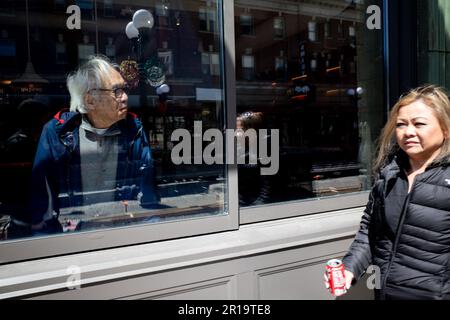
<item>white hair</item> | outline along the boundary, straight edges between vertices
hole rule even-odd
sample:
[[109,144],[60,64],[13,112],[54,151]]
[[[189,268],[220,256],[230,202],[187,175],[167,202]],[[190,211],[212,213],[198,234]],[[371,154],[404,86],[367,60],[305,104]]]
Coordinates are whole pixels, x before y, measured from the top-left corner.
[[70,112],[88,113],[88,109],[84,102],[84,98],[89,90],[101,87],[105,79],[112,70],[117,70],[118,66],[110,62],[109,59],[103,56],[98,55],[96,56],[90,56],[87,61],[76,70],[68,75],[67,80],[67,87],[69,91],[71,99],[70,104]]

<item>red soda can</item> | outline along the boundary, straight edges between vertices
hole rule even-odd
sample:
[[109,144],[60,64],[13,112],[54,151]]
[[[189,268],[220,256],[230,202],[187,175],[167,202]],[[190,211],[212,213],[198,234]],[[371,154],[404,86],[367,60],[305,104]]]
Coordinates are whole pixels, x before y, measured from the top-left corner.
[[330,288],[331,292],[334,296],[341,296],[347,292],[345,284],[346,284],[344,269],[344,266],[341,260],[337,259],[332,259],[327,262],[326,269],[327,274]]

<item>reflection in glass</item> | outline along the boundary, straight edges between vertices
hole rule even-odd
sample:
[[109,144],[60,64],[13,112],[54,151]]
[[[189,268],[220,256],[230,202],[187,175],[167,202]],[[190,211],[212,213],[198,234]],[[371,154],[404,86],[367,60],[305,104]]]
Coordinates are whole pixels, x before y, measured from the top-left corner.
[[[240,202],[244,206],[338,195],[367,190],[371,183],[371,160],[373,156],[373,140],[378,134],[383,120],[382,53],[382,33],[369,33],[362,18],[368,5],[380,5],[379,1],[362,1],[350,8],[347,1],[294,1],[270,1],[252,6],[246,1],[235,0],[235,19],[238,24],[235,33],[237,71],[237,115],[244,114],[249,111],[261,114],[267,128],[280,129],[280,171],[263,182],[270,185],[270,193],[262,192],[257,204],[250,201]],[[245,169],[239,172],[239,183],[247,178]],[[247,37],[249,33],[256,37]]]
[[168,42],[163,40],[162,44],[162,48],[158,50],[158,57],[161,61],[165,68],[166,73],[167,77],[173,74],[173,56],[172,52],[168,47]]
[[313,42],[317,40],[317,31],[316,26],[317,28],[317,23],[315,21],[312,21],[308,22],[308,39]]
[[211,32],[213,33],[217,31],[216,21],[217,21],[216,15],[216,11],[217,9],[213,6],[217,3],[215,1],[207,0],[206,3],[207,7],[201,7],[198,9],[199,15],[200,31],[204,31]]
[[107,17],[114,17],[114,5],[113,0],[104,0],[104,16]]
[[251,14],[249,12],[248,7],[245,11],[245,13],[241,14],[239,18],[240,24],[240,34],[243,35],[252,35],[254,34],[253,25],[253,18]]
[[89,43],[89,37],[88,35],[84,35],[83,38],[83,43],[78,45],[78,55],[79,63],[81,64],[86,61],[86,59],[90,56],[95,54],[95,45]]
[[[37,233],[30,228],[29,181],[42,127],[65,107],[71,105],[66,84],[67,74],[74,70],[92,54],[102,54],[121,67],[122,77],[127,79],[132,90],[127,95],[128,111],[142,121],[143,131],[148,140],[155,172],[156,185],[161,199],[160,208],[147,208],[140,206],[137,198],[118,202],[115,195],[118,180],[108,173],[114,171],[112,166],[104,166],[107,170],[94,175],[100,180],[92,181],[93,174],[80,175],[82,190],[59,189],[58,199],[60,210],[57,218],[64,232],[93,231],[98,229],[127,226],[143,223],[155,223],[226,214],[228,199],[226,193],[227,173],[223,164],[174,164],[171,152],[178,142],[170,139],[176,129],[185,129],[193,138],[195,121],[202,121],[204,131],[212,128],[221,129],[225,127],[225,115],[222,61],[222,36],[217,33],[221,21],[220,2],[195,0],[187,7],[181,2],[162,0],[141,7],[155,15],[156,25],[148,30],[137,29],[138,37],[129,40],[125,33],[125,28],[137,9],[135,1],[95,0],[76,0],[83,14],[82,32],[67,32],[66,24],[56,25],[52,22],[67,19],[65,11],[59,8],[60,2],[48,1],[39,6],[31,5],[29,15],[33,22],[30,35],[31,41],[39,34],[39,40],[30,42],[35,73],[43,75],[50,83],[40,82],[15,83],[14,79],[24,71],[27,64],[27,47],[17,45],[25,36],[25,8],[15,8],[16,17],[6,17],[0,23],[1,34],[0,43],[0,106],[4,111],[0,120],[0,180],[12,182],[0,185],[0,227],[3,239],[26,237]],[[83,165],[92,173],[102,166],[91,158],[84,157]],[[108,150],[105,145],[97,158],[122,154],[123,149]],[[113,98],[112,88],[103,85],[94,95]],[[166,79],[159,87],[151,87],[154,70],[158,71],[158,79]],[[178,24],[176,29],[168,25],[172,14]],[[48,181],[52,188],[55,181]],[[202,148],[208,144],[202,142]]]
[[62,34],[58,34],[58,41],[56,44],[56,49],[55,47],[56,53],[56,63],[59,64],[66,64],[67,62],[67,58],[66,45],[64,42],[63,36]]
[[284,54],[284,50],[280,50],[279,56],[275,57],[275,63],[276,79],[279,80],[284,80],[286,79],[287,65],[287,60]]
[[250,81],[254,79],[255,73],[255,59],[253,55],[252,54],[252,48],[246,48],[245,50],[245,54],[242,55],[242,76],[244,80],[246,80]]
[[274,32],[274,39],[283,39],[285,36],[285,21],[283,17],[282,16],[281,12],[280,12],[278,17],[275,17],[274,20],[273,24]]
[[105,54],[110,60],[115,61],[116,55],[116,49],[114,44],[113,43],[113,39],[112,37],[108,37],[107,40],[108,41],[105,47]]
[[158,17],[157,21],[157,25],[161,27],[164,27],[169,26],[169,1],[165,0],[161,0],[156,3],[155,10],[156,16]]
[[80,9],[81,11],[81,16],[83,20],[94,20],[95,16],[94,7],[94,0],[76,0],[75,3]]

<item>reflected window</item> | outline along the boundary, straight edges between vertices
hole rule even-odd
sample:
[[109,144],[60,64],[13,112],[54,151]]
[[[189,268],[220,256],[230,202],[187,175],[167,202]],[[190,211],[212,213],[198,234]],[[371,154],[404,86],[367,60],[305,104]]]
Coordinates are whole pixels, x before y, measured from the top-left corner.
[[157,26],[162,27],[166,27],[170,26],[169,15],[170,17],[170,5],[169,1],[165,0],[160,0],[156,3],[155,7],[155,11],[157,18],[156,20]]
[[[250,13],[249,9],[245,8],[243,13],[239,16],[239,26],[240,34],[243,35],[254,35],[253,17]],[[279,32],[279,28],[280,26],[281,25],[277,24],[277,30],[275,31]]]
[[273,21],[274,37],[274,39],[280,39],[280,40],[285,38],[285,34],[286,30],[285,21],[283,17],[281,12],[279,12],[279,16],[275,17]]
[[114,17],[114,4],[113,0],[104,0],[104,16],[107,17]]
[[94,0],[76,0],[75,2],[78,7],[79,7],[81,12],[81,16],[83,20],[94,20],[95,16],[94,7]]
[[371,160],[374,154],[374,140],[381,128],[383,114],[382,33],[368,31],[363,19],[366,8],[372,4],[381,5],[376,1],[362,1],[349,5],[348,1],[334,1],[332,8],[322,1],[270,1],[251,7],[248,1],[235,0],[236,42],[237,108],[238,124],[243,122],[243,115],[250,114],[265,128],[280,130],[280,170],[275,176],[259,177],[253,167],[239,166],[239,189],[241,205],[247,206],[286,201],[326,197],[367,190],[370,186]]
[[83,64],[88,58],[90,56],[95,54],[95,46],[92,42],[91,44],[90,41],[89,35],[83,35],[83,43],[78,44],[78,59],[80,64]]
[[199,22],[200,30],[202,31],[213,32],[211,33],[217,32],[217,30],[216,21],[217,21],[215,12],[217,9],[213,7],[214,3],[212,1],[208,0],[206,2],[207,7],[200,7],[199,10]]
[[58,34],[58,40],[55,46],[56,59],[55,60],[56,64],[58,64],[63,65],[67,63],[67,47],[65,41],[64,43],[64,39],[63,34]]

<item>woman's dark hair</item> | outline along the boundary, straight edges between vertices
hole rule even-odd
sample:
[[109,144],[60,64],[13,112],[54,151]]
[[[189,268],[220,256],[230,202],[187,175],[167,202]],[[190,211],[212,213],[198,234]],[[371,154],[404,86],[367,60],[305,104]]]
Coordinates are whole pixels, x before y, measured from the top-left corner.
[[243,131],[251,128],[257,130],[263,127],[263,114],[264,113],[260,112],[247,111],[242,113],[238,114],[237,119],[237,121],[241,121]]

